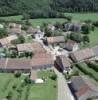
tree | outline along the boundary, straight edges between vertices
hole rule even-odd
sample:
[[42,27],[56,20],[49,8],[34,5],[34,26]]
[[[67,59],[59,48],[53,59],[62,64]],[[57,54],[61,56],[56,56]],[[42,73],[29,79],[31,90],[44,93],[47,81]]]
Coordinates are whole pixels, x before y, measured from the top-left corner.
[[53,32],[46,27],[45,28],[44,32],[45,30],[45,36],[49,37],[52,36]]
[[57,79],[57,75],[55,74],[54,74],[49,77],[53,80],[56,80]]
[[21,76],[21,72],[17,71],[14,73],[14,74],[16,78],[20,77]]
[[18,37],[18,40],[21,42],[19,43],[24,43],[25,41],[24,35],[23,37],[22,35]]
[[90,41],[89,37],[90,36],[87,35],[83,36],[83,40],[84,44],[91,42]]
[[3,28],[2,30],[0,27],[0,38],[2,38],[8,36],[7,31],[7,30]]
[[89,34],[90,32],[89,25],[88,24],[84,24],[83,26],[82,24],[81,30],[83,34]]
[[70,39],[75,41],[79,43],[82,42],[82,38],[81,34],[77,33],[71,33],[70,35]]
[[30,84],[31,82],[30,78],[28,77],[27,76],[24,80],[26,84]]

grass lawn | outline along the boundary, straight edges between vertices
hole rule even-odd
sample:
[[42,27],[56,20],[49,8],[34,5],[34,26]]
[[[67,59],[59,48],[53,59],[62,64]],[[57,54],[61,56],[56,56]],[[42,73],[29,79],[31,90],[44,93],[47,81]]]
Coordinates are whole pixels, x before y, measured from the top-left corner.
[[89,36],[90,40],[90,44],[84,45],[83,44],[81,45],[80,46],[81,49],[85,48],[90,47],[90,48],[95,46],[98,45],[98,28],[95,28],[95,30],[90,32]]
[[4,17],[0,17],[0,19],[3,19],[9,21],[20,21],[22,18],[22,16],[20,15],[16,16],[10,16]]
[[[8,73],[0,73],[0,100],[1,100],[7,96],[10,91],[12,93],[12,97],[11,95],[12,99],[10,100],[57,100],[56,97],[57,97],[56,92],[57,92],[57,88],[54,88],[54,85],[56,85],[56,81],[51,80],[50,78],[46,80],[44,84],[34,84],[26,85],[23,87],[21,87],[22,80],[26,77],[22,75],[20,78],[14,78],[16,77],[12,74]],[[38,76],[42,78],[43,77],[47,77],[53,73],[49,71],[39,71],[38,74]],[[13,87],[15,84],[16,88],[14,89]]]
[[[56,85],[56,81],[50,80],[52,79],[47,79],[44,84],[34,85],[31,87],[30,92],[29,99],[27,100],[57,100],[57,88],[54,88],[54,85]],[[38,71],[38,77],[40,78],[44,78],[42,77],[46,78],[49,77],[52,73],[53,72],[47,71],[40,71],[39,73]]]
[[[62,23],[66,21],[65,19],[61,18],[40,18],[38,19],[30,19],[30,21],[33,27],[34,26],[35,27],[43,24],[43,22],[48,23],[54,23],[58,22]],[[12,16],[4,17],[0,17],[0,19],[3,19],[9,21],[21,21],[22,17],[21,15],[17,16]]]
[[95,31],[91,32],[90,35],[90,47],[97,45],[98,45],[98,28],[95,28]]
[[59,18],[47,18],[45,19],[31,19],[30,21],[34,27],[39,25],[39,26],[43,24],[45,22],[46,23],[50,23],[54,24],[54,23],[58,22],[62,23],[66,21],[65,19]]
[[65,13],[66,16],[72,16],[73,20],[74,21],[78,21],[87,20],[91,20],[95,21],[98,20],[98,13]]

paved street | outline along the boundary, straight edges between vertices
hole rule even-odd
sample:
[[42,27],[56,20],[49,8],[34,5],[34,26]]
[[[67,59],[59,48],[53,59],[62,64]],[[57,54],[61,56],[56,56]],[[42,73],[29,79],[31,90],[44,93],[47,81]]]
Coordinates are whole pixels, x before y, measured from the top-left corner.
[[71,93],[69,88],[68,87],[67,82],[65,80],[64,76],[54,68],[54,70],[58,77],[57,82],[58,80],[58,100],[74,100],[74,98]]

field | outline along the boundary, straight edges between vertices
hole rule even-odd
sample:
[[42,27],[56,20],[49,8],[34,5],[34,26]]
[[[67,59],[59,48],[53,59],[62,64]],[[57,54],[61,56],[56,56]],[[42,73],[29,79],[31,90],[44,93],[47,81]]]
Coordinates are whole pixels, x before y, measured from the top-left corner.
[[[47,19],[41,18],[43,19],[40,18],[38,19],[30,19],[30,21],[33,27],[34,26],[35,27],[41,25],[45,22],[46,23],[54,23],[58,22],[62,23],[66,21],[65,19],[61,18],[45,18]],[[22,17],[21,15],[17,16],[12,16],[4,17],[0,17],[0,19],[3,19],[7,21],[21,21]]]
[[17,16],[10,16],[4,17],[0,17],[0,19],[3,19],[7,21],[19,21],[23,18],[22,17],[21,15]]
[[86,20],[90,20],[94,21],[98,20],[98,13],[65,13],[66,16],[72,16],[74,22],[75,21],[79,21]]
[[94,47],[92,46],[98,45],[98,28],[94,28],[96,29],[90,33],[90,47]]
[[[50,80],[52,79],[47,79],[44,84],[33,84],[27,85],[23,87],[21,87],[21,83],[22,83],[24,78],[26,77],[22,75],[20,78],[16,78],[13,74],[7,73],[0,73],[0,100],[4,100],[2,99],[4,98],[10,93],[12,99],[10,100],[56,100],[56,88],[54,88],[54,85],[56,85],[56,81]],[[46,71],[45,73],[44,71],[42,75],[42,72],[38,72],[38,76],[43,77],[48,77],[48,76],[50,73],[50,71]],[[15,85],[16,87],[16,88],[14,87]],[[52,90],[52,95],[51,93]]]
[[43,24],[44,22],[47,23],[53,23],[51,24],[58,22],[62,23],[66,21],[65,19],[57,18],[48,18],[46,19],[32,19],[29,21],[33,24],[31,25],[34,26],[34,27],[39,25],[39,26]]

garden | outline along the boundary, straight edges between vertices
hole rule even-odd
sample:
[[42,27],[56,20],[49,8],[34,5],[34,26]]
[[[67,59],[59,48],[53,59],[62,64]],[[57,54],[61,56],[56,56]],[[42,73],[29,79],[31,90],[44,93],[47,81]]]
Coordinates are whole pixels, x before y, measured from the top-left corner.
[[[1,79],[0,84],[0,100],[5,99],[3,98],[8,98],[8,100],[56,100],[57,94],[56,95],[57,90],[56,85],[56,80],[52,80],[54,79],[50,78],[52,74],[53,76],[54,74],[53,70],[52,72],[50,71],[38,71],[38,77],[40,78],[44,78],[46,79],[44,83],[42,84],[35,84],[31,83],[29,79],[26,78],[28,77],[22,74],[17,76],[17,73],[16,75],[11,73],[0,73],[0,81]],[[52,94],[51,92],[52,90]]]

